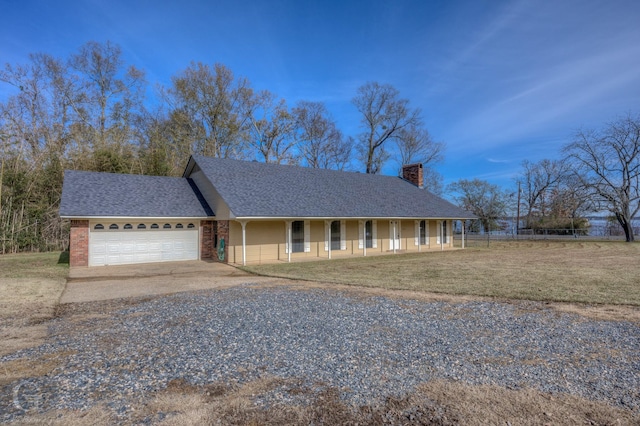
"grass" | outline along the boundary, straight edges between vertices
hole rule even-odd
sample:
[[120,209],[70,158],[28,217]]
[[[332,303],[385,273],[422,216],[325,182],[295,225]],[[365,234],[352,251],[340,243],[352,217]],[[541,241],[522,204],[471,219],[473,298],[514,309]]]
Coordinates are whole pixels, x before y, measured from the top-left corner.
[[[295,379],[267,377],[243,384],[215,383],[199,386],[194,386],[182,380],[174,380],[163,390],[151,395],[149,400],[134,405],[134,413],[127,423],[134,424],[193,425],[328,425],[460,425],[544,425],[636,425],[639,418],[629,411],[570,395],[551,395],[529,388],[514,390],[487,385],[473,386],[447,381],[432,381],[419,386],[412,394],[401,397],[390,396],[384,403],[356,407],[345,404],[340,398],[340,390],[329,388],[317,392]],[[78,425],[119,423],[113,412],[103,406],[97,406],[87,411],[79,412],[61,410],[44,413],[33,413],[25,419],[24,424]],[[311,397],[311,404],[275,403],[263,406],[254,403],[254,397],[283,390],[294,391]]]
[[0,255],[0,343],[0,354],[12,352],[18,349],[31,346],[38,343],[47,334],[43,322],[54,316],[55,309],[64,288],[68,271],[68,265],[60,251],[50,253]]
[[58,279],[66,277],[69,269],[67,252],[48,252],[44,253],[32,253],[10,254],[0,255],[0,278],[35,278]]
[[285,263],[247,266],[246,270],[257,274],[321,282],[326,282],[398,290],[406,290],[457,295],[486,296],[495,298],[561,302],[628,305],[640,306],[640,245],[620,242],[545,241],[492,241],[490,247],[482,246],[467,248],[463,250],[341,259],[326,261]]

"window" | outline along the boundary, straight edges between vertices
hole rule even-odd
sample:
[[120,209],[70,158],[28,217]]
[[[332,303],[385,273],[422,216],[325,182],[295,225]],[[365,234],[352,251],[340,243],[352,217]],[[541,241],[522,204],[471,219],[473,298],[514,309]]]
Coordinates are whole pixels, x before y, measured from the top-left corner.
[[115,230],[119,229],[119,226],[116,224],[111,224],[109,227],[110,230]]
[[340,250],[341,248],[341,226],[340,221],[332,221],[331,224],[331,249],[334,250]]
[[419,237],[421,246],[422,245],[426,245],[427,243],[427,231],[426,226],[427,228],[427,222],[426,220],[421,220],[419,226],[420,226]]
[[447,222],[448,221],[444,220],[440,222],[438,222],[438,227],[439,227],[437,235],[437,244],[447,244],[449,243],[449,239]]
[[291,230],[292,248],[292,253],[300,252],[304,252],[304,221],[294,221],[291,226]]
[[365,236],[366,248],[373,248],[373,225],[371,220],[369,220],[365,222]]
[[132,225],[130,224],[125,224],[124,227],[124,229],[128,230],[132,229]]
[[151,225],[150,228],[153,229],[159,229],[159,228],[158,224],[155,224],[155,223]]
[[193,223],[189,223],[187,227],[187,228],[191,229],[195,228],[195,225]]
[[181,223],[177,223],[179,224],[176,224],[175,228],[178,229],[183,229],[183,225]]
[[[369,248],[377,248],[377,220],[365,220],[358,222],[358,248],[361,250],[365,250]],[[341,235],[344,242],[346,235]],[[342,233],[345,234],[347,233],[343,230],[347,228],[343,228]]]
[[95,230],[103,230],[104,228],[105,227],[101,224],[96,224],[94,227]]
[[167,223],[166,222],[163,226],[163,229],[171,229],[171,224]]
[[137,227],[137,229],[146,229],[146,225],[144,224],[138,224]]

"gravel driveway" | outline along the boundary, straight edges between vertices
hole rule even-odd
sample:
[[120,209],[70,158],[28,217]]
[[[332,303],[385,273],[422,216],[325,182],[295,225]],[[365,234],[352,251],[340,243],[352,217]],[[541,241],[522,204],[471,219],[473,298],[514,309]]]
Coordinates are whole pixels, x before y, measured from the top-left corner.
[[[23,380],[0,387],[0,423],[19,418],[28,404],[44,410],[56,408],[82,409],[105,402],[125,418],[132,403],[167,385],[172,380],[180,377],[195,385],[216,382],[245,382],[267,375],[304,380],[311,389],[338,388],[343,399],[351,404],[374,404],[391,395],[403,396],[420,383],[434,379],[452,379],[471,384],[493,384],[516,389],[529,386],[547,392],[573,394],[640,412],[640,325],[629,322],[591,320],[545,308],[544,304],[523,302],[514,304],[485,301],[457,303],[404,300],[325,288],[264,287],[253,283],[234,287],[158,297],[127,305],[77,304],[84,309],[95,310],[96,317],[76,320],[71,315],[53,320],[47,345],[0,358],[1,362],[28,357],[33,359],[48,354],[64,354],[61,365],[45,376]],[[257,403],[266,405],[274,401],[301,403],[309,394],[290,393],[282,389],[261,396]]]

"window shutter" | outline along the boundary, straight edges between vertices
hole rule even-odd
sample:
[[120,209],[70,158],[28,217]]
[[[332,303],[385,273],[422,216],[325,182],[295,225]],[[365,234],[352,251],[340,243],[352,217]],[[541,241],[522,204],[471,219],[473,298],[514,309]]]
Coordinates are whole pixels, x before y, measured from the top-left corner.
[[366,225],[366,221],[359,221],[358,224],[358,247],[359,249],[363,249],[364,245],[364,233]]
[[377,248],[377,222],[378,221],[374,220],[372,222],[372,244],[373,248]]
[[395,242],[394,241],[394,236],[395,238],[394,231],[394,224],[392,220],[390,220],[389,223],[389,250],[392,250],[394,247]]
[[418,246],[420,243],[420,222],[419,220],[415,220],[414,223],[414,232],[415,236],[414,241],[414,245]]
[[424,232],[425,236],[425,245],[430,246],[429,231],[429,221],[427,220],[425,220]]
[[311,251],[310,238],[310,221],[305,219],[304,224],[304,252],[308,253]]
[[347,249],[346,238],[346,220],[341,220],[340,223],[340,239],[341,237],[340,244],[340,248],[341,250],[345,250]]

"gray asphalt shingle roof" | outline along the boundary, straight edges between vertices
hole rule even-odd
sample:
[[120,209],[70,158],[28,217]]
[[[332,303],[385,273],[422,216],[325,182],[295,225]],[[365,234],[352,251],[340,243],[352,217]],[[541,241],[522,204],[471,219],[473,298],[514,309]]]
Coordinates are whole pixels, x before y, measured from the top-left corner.
[[384,217],[399,218],[475,218],[472,214],[433,194],[398,177],[279,165],[206,157],[197,155],[192,158],[216,189],[236,217],[363,217],[380,218]]
[[65,170],[60,212],[61,217],[166,217],[204,217],[213,216],[213,212],[189,180],[183,178],[119,174]]

